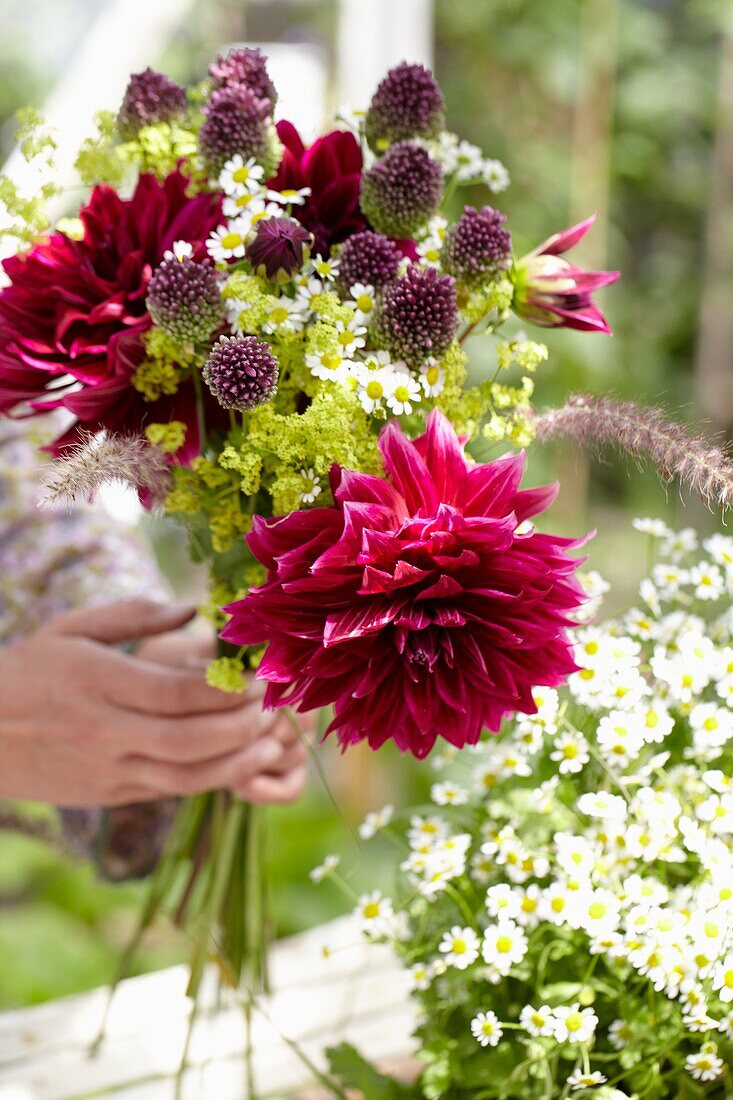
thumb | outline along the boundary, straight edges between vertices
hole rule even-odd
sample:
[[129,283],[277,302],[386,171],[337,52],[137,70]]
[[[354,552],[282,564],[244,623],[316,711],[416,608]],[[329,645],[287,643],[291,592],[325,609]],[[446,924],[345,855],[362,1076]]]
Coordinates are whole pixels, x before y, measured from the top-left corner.
[[192,619],[196,613],[196,606],[188,602],[162,603],[144,598],[112,603],[98,607],[74,610],[57,616],[44,629],[48,633],[89,638],[105,644],[115,645],[178,629]]

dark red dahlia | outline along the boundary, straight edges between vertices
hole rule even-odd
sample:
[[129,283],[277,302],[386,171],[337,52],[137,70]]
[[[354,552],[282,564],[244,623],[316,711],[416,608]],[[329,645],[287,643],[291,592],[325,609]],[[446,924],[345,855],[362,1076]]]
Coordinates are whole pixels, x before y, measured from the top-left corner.
[[142,175],[132,198],[124,201],[109,185],[98,185],[80,214],[85,231],[79,242],[58,231],[29,252],[7,259],[3,265],[10,284],[0,291],[0,414],[29,401],[37,414],[62,406],[75,415],[76,424],[54,444],[57,452],[78,439],[78,428],[140,431],[145,423],[179,419],[190,425],[182,458],[196,452],[198,440],[193,389],[185,383],[177,394],[148,403],[131,384],[131,377],[144,358],[143,335],[151,323],[146,306],[147,287],[154,271],[176,240],[193,243],[195,259],[205,257],[205,238],[221,222],[219,199],[208,195],[187,196],[188,179],[176,171],[161,182],[151,175]]
[[362,154],[354,134],[344,131],[334,131],[325,135],[306,148],[294,126],[285,120],[277,124],[278,135],[284,147],[284,153],[277,173],[269,185],[278,190],[296,190],[307,187],[312,191],[305,204],[294,208],[293,214],[314,236],[314,253],[328,255],[332,246],[368,226],[359,206],[359,196],[362,166]]
[[497,732],[503,717],[511,712],[535,713],[532,686],[558,686],[576,667],[567,628],[585,596],[574,574],[579,562],[567,552],[580,543],[522,528],[523,521],[545,509],[555,496],[555,487],[519,490],[525,458],[513,455],[481,466],[467,460],[452,425],[436,410],[429,416],[426,434],[412,443],[394,420],[383,431],[380,444],[389,480],[336,469],[333,475],[335,505],[268,519],[257,517],[248,543],[256,558],[269,570],[266,583],[226,609],[232,616],[221,637],[239,646],[269,643],[257,675],[268,682],[267,706],[295,705],[301,712],[333,703],[336,713],[332,725],[343,747],[366,739],[373,749],[392,738],[400,749],[424,758],[440,735],[455,746],[477,743],[484,727]]

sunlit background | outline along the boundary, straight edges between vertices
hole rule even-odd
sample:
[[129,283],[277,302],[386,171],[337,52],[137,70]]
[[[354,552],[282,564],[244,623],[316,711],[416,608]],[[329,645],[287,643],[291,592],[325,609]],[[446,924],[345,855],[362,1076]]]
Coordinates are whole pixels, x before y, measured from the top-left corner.
[[[59,131],[59,168],[69,207],[80,198],[68,165],[97,108],[117,106],[129,72],[152,64],[183,82],[199,79],[213,54],[234,43],[257,43],[267,50],[280,95],[279,112],[313,137],[339,105],[364,106],[384,69],[403,58],[431,63],[447,95],[449,126],[506,163],[513,180],[501,199],[519,252],[596,210],[599,220],[581,255],[589,265],[622,269],[623,281],[605,293],[603,305],[616,334],[613,339],[570,333],[550,333],[551,358],[538,380],[537,402],[548,405],[579,389],[663,403],[706,420],[709,431],[727,431],[733,421],[733,4],[722,0],[427,0],[0,0],[0,160],[11,157],[15,110],[25,104],[37,105]],[[105,982],[131,925],[141,888],[101,886],[90,869],[28,839],[0,835],[0,1007],[34,1002]],[[534,478],[559,477],[564,485],[554,522],[569,531],[601,529],[591,560],[616,583],[621,600],[629,597],[640,574],[639,545],[628,524],[636,513],[663,515],[673,523],[711,525],[715,522],[621,458],[595,464],[564,450],[538,451],[532,457]],[[356,879],[370,877],[347,829],[316,780],[303,805],[275,815],[272,860],[280,928],[285,932],[316,923],[342,910],[340,898],[309,885],[306,872],[328,850],[340,850]],[[372,759],[358,749],[330,769],[336,800],[352,823],[377,803],[413,798],[427,778],[389,752]],[[196,591],[200,581],[185,559],[183,535],[145,520],[164,568],[181,591]],[[138,962],[143,968],[178,959],[181,947],[165,928],[148,940]],[[106,505],[128,522],[140,522],[134,501],[113,493]],[[480,373],[483,349],[474,347],[475,370]],[[487,201],[478,190],[468,201]]]

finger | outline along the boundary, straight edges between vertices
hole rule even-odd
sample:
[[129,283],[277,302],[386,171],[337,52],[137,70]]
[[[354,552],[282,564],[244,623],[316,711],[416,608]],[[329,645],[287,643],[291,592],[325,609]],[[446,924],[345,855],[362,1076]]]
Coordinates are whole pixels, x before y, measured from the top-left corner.
[[243,749],[211,760],[193,764],[177,764],[144,758],[133,758],[126,760],[126,780],[132,784],[146,787],[162,795],[190,795],[212,790],[225,789],[233,790],[246,784],[253,776],[267,771],[276,765],[283,752],[282,746],[272,738],[264,738]]
[[44,629],[50,633],[83,637],[111,645],[115,645],[145,637],[159,634],[179,628],[192,619],[196,613],[196,607],[189,602],[177,603],[161,603],[144,599],[117,602],[94,608],[80,609],[64,613],[54,618]]
[[193,716],[157,717],[141,716],[131,719],[130,712],[114,713],[111,741],[118,758],[142,757],[175,764],[190,764],[201,763],[245,748],[259,740],[266,738],[277,741],[284,752],[290,747],[282,744],[274,734],[271,716],[263,713],[255,703],[241,702],[236,710]]
[[307,770],[304,765],[290,771],[287,775],[280,777],[265,775],[257,775],[236,788],[232,788],[233,793],[245,800],[257,804],[287,804],[297,799],[303,792],[307,779]]
[[115,650],[98,650],[93,655],[88,673],[97,692],[112,705],[127,712],[164,716],[198,715],[237,709],[255,702],[255,696],[224,693],[208,685],[203,672],[168,667],[151,663]]
[[201,635],[194,630],[186,631],[178,630],[146,639],[136,648],[135,655],[139,658],[152,663],[189,669],[202,669],[216,657],[216,644],[214,636],[208,633]]

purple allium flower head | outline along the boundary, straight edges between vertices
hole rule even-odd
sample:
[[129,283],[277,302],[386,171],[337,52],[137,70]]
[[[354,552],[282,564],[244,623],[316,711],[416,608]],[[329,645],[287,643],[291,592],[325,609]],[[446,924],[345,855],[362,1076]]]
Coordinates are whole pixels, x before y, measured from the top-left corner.
[[403,62],[387,73],[379,85],[372,99],[365,119],[365,133],[370,147],[376,152],[380,152],[394,142],[417,137],[429,138],[437,136],[445,126],[445,103],[443,94],[432,73],[422,65]]
[[469,286],[476,286],[496,276],[498,272],[510,266],[511,252],[511,234],[502,227],[507,217],[488,205],[479,210],[467,206],[463,214],[446,232],[441,258],[443,269],[461,282]]
[[211,352],[203,371],[204,380],[211,391],[223,407],[247,411],[265,403],[275,395],[278,378],[278,363],[268,343],[252,335],[239,335],[232,337],[221,336]]
[[413,236],[437,211],[443,194],[443,176],[441,168],[422,147],[408,141],[395,143],[362,177],[360,200],[363,212],[376,230],[386,235],[399,238]]
[[132,140],[143,127],[164,122],[170,122],[185,115],[187,106],[187,102],[185,90],[163,73],[147,68],[145,71],[131,75],[117,117],[117,123],[120,136],[125,140]]
[[208,340],[224,321],[224,310],[216,275],[210,261],[198,262],[189,257],[177,258],[170,255],[159,266],[148,284],[147,295],[148,310],[154,323],[175,341],[186,343]]
[[286,282],[300,269],[309,256],[314,237],[300,223],[289,217],[270,217],[262,219],[257,223],[254,237],[246,247],[246,255],[256,272],[273,282]]
[[395,242],[380,234],[369,230],[365,230],[355,234],[346,240],[339,255],[340,282],[346,292],[355,284],[366,284],[378,289],[395,280],[403,254]]
[[274,139],[273,129],[268,117],[268,102],[259,98],[248,88],[241,86],[223,87],[213,92],[204,110],[205,117],[199,133],[199,143],[207,169],[211,175],[217,176],[226,162],[238,153],[246,160],[251,157],[266,166],[266,172],[273,171],[277,164],[272,164]]
[[387,348],[395,358],[401,359],[413,366],[418,366],[428,357],[441,355],[453,341],[458,325],[458,312],[455,283],[452,277],[440,274],[433,268],[423,269],[413,263],[404,275],[385,288],[378,305],[375,330],[379,345]]
[[268,101],[270,114],[277,101],[277,92],[268,72],[266,58],[258,48],[236,47],[229,50],[226,56],[219,55],[209,68],[209,74],[214,89],[241,86],[250,89],[257,98]]

